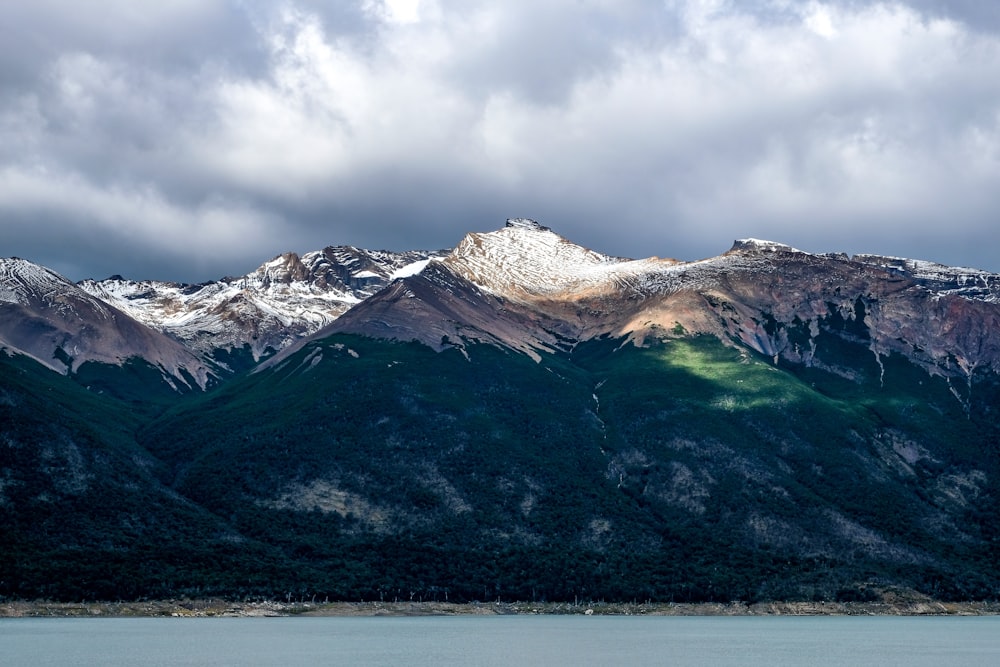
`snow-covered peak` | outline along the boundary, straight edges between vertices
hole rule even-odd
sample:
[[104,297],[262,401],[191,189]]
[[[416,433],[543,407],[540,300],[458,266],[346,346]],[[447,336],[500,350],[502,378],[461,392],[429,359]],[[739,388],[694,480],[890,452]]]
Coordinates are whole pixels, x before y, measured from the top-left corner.
[[468,234],[443,262],[451,268],[489,292],[513,298],[520,296],[551,294],[558,291],[582,289],[601,282],[615,269],[632,262],[631,260],[604,255],[575,244],[533,221],[525,219],[509,220],[505,227],[493,232]]
[[200,352],[208,354],[219,348],[241,349],[248,344],[255,359],[265,355],[269,349],[278,350],[330,323],[349,309],[375,293],[394,279],[419,272],[431,258],[443,256],[443,252],[409,252],[371,251],[348,246],[331,246],[299,256],[291,251],[278,255],[244,276],[224,278],[197,285],[115,279],[81,282],[80,287],[94,296],[117,307],[148,326],[168,334]]
[[[209,379],[209,373],[201,360],[179,343],[145,326],[113,306],[112,300],[91,292],[48,269],[24,260],[14,258],[0,261],[0,309],[5,311],[0,320],[0,345],[19,352],[60,373],[75,371],[88,362],[119,364],[135,358],[143,359],[161,372],[165,382],[172,386],[191,385],[192,378],[203,389]],[[109,280],[118,290],[137,289],[118,277]]]
[[72,283],[60,275],[51,270],[21,258],[15,257],[0,259],[0,302],[27,304],[32,297],[44,296],[72,287]]
[[529,301],[538,300],[567,301],[613,294],[623,290],[629,294],[646,293],[659,282],[663,271],[678,264],[677,260],[652,258],[638,260],[604,255],[566,240],[548,228],[531,221],[513,224],[509,221],[505,227],[494,232],[469,234],[444,261],[445,266],[478,286],[486,292],[512,300]]
[[432,252],[417,251],[399,252],[380,250],[368,250],[347,246],[330,246],[321,251],[308,253],[302,258],[312,282],[323,289],[332,288],[349,291],[359,298],[370,296],[394,279],[419,272],[429,259],[445,256],[446,251]]

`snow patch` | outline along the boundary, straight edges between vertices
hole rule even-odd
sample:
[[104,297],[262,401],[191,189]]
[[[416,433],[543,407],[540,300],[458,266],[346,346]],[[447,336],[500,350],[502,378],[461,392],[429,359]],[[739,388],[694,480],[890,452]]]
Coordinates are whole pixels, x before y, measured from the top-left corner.
[[433,259],[426,259],[408,264],[393,272],[390,276],[391,280],[408,277],[421,273],[432,260]]

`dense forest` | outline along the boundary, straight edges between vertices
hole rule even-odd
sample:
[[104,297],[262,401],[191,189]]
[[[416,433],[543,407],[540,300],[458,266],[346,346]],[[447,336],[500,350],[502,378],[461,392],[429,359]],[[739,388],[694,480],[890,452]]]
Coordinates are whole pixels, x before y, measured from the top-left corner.
[[423,345],[340,335],[313,341],[273,368],[240,376],[210,391],[182,395],[150,390],[142,367],[84,366],[76,376],[60,376],[22,357],[0,357],[0,596],[67,600],[197,597],[357,600],[577,600],[656,601],[873,600],[899,590],[941,599],[996,599],[1000,593],[1000,426],[1000,387],[993,375],[977,375],[959,401],[953,384],[896,356],[879,359],[846,335],[820,338],[826,360],[836,358],[852,375],[774,360],[709,336],[681,336],[639,347],[622,340],[597,339],[540,360],[484,344],[436,352]]

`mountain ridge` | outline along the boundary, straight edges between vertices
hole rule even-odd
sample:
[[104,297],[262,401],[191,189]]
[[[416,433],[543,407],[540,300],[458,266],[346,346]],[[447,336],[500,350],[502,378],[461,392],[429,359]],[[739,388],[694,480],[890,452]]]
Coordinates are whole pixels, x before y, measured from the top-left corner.
[[429,251],[392,252],[363,250],[347,246],[329,246],[322,250],[299,255],[290,252],[279,255],[244,276],[220,279],[197,285],[116,279],[81,281],[80,286],[93,295],[117,306],[145,324],[177,339],[198,353],[211,356],[215,351],[247,348],[254,362],[323,326],[392,280],[395,273],[435,255]]
[[889,353],[901,353],[936,373],[967,380],[978,369],[1000,370],[1000,276],[922,262],[864,255],[857,259],[835,254],[815,255],[781,244],[751,239],[737,240],[729,251],[717,257],[696,261],[611,258],[575,245],[543,227],[512,225],[495,232],[468,235],[452,253],[391,292],[382,293],[313,335],[344,333],[414,339],[438,349],[461,344],[461,339],[491,340],[524,352],[553,350],[601,336],[626,336],[640,344],[649,336],[670,336],[675,329],[686,334],[702,333],[741,343],[771,358],[806,364],[818,363],[815,338],[827,320],[862,321],[876,362]]
[[[883,257],[807,253],[779,243],[743,238],[718,257],[691,262],[610,257],[578,246],[530,219],[516,219],[500,230],[470,234],[449,253],[381,256],[356,249],[327,249],[314,255],[281,254],[248,275],[199,286],[158,287],[114,278],[105,290],[127,306],[178,304],[173,339],[40,267],[4,259],[0,296],[0,508],[0,596],[61,599],[124,599],[221,596],[346,599],[762,601],[777,600],[1000,599],[1000,420],[997,283],[993,274]],[[203,391],[156,390],[165,368],[142,357],[180,349],[212,378]],[[323,306],[363,288],[372,292],[320,328],[294,330],[303,293]],[[205,352],[182,347],[181,335],[194,320],[220,327],[221,340],[201,323],[186,332]],[[102,360],[87,361],[78,351],[109,341]],[[255,323],[261,362],[253,360]]]
[[[263,367],[274,366],[287,351],[313,338],[339,332],[419,341],[438,350],[463,345],[463,340],[488,341],[534,356],[602,336],[626,336],[640,345],[650,336],[670,336],[670,332],[704,333],[743,344],[772,358],[807,364],[817,363],[814,339],[824,319],[868,318],[872,335],[869,346],[876,360],[892,351],[917,360],[933,372],[967,380],[978,368],[1000,369],[1000,340],[993,333],[1000,325],[1000,275],[924,261],[874,255],[812,254],[778,242],[740,238],[722,255],[690,262],[652,257],[639,260],[605,255],[575,244],[533,220],[513,217],[499,231],[468,233],[451,251],[387,252],[335,246],[302,255],[283,253],[243,276],[194,285],[114,278],[81,281],[76,287],[189,349],[220,377],[277,356]],[[17,283],[7,273],[2,287],[9,296]],[[36,357],[52,368],[51,353],[41,349]],[[204,388],[208,375],[197,382]]]

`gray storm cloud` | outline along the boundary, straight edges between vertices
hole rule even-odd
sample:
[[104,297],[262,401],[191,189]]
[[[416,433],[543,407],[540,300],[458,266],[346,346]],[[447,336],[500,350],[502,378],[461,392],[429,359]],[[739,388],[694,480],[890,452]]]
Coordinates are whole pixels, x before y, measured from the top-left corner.
[[986,3],[952,1],[869,2],[676,0],[510,2],[367,0],[354,3],[181,1],[142,5],[124,0],[68,3],[48,0],[8,7],[0,32],[0,255],[19,255],[48,265],[75,279],[110,275],[195,281],[246,272],[280,251],[308,251],[335,243],[394,249],[451,247],[468,231],[489,230],[514,214],[535,217],[573,241],[612,254],[696,259],[725,251],[734,237],[766,237],[807,250],[890,253],[1000,271],[1000,257],[993,251],[1000,187],[1000,12]]

